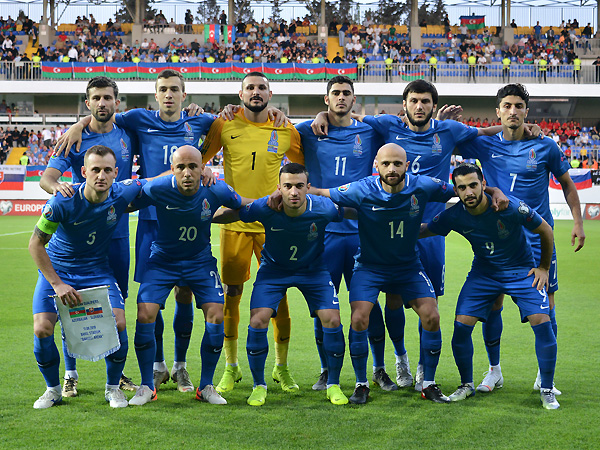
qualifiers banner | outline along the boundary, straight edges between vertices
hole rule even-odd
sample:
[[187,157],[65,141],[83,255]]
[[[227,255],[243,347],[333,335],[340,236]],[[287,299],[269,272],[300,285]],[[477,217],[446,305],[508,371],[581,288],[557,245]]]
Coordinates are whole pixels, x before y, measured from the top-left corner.
[[83,303],[72,308],[63,304],[60,299],[54,296],[57,309],[59,314],[64,337],[67,343],[67,348],[69,356],[91,361],[97,361],[106,357],[118,350],[120,346],[116,325],[108,295],[108,285],[78,290]]
[[44,206],[47,200],[0,200],[0,216],[37,216],[41,215]]

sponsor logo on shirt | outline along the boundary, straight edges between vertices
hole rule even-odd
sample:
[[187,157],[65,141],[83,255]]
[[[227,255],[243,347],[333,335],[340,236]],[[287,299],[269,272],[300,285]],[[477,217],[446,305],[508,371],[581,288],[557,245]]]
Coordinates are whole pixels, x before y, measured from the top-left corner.
[[438,134],[436,132],[433,136],[432,152],[433,153],[431,154],[438,155],[442,153],[442,147],[440,139]]
[[184,138],[186,142],[193,142],[194,140],[194,134],[192,129],[188,122],[184,122],[185,137]]
[[413,194],[411,197],[410,202],[410,208],[409,215],[410,217],[414,217],[418,215],[420,210],[417,197]]
[[353,152],[355,156],[359,156],[362,155],[363,150],[362,149],[362,141],[360,135],[361,134],[357,134],[355,138]]
[[533,147],[529,151],[529,153],[528,158],[526,163],[526,167],[528,171],[536,171],[537,169],[538,164],[536,158],[536,153]]
[[113,225],[115,224],[117,220],[117,216],[116,211],[113,205],[111,205],[108,211],[107,220],[107,225]]
[[268,144],[267,151],[269,151],[267,152],[278,153],[279,142],[278,141],[278,134],[276,130],[273,130],[271,134],[270,141],[269,139]]
[[206,198],[202,201],[201,221],[211,220],[212,216],[211,210],[210,208],[210,204]]
[[120,140],[121,148],[121,156],[123,161],[128,161],[130,156],[129,151],[129,150],[125,141],[121,138]]

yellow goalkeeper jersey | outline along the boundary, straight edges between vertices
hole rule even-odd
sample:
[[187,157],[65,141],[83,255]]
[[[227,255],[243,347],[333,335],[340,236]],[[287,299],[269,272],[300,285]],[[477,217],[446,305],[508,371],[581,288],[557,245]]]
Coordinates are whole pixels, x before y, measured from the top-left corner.
[[[286,127],[274,127],[272,120],[262,123],[252,122],[245,117],[243,108],[235,114],[233,121],[227,121],[221,118],[215,120],[208,133],[202,147],[203,159],[205,163],[209,161],[223,148],[224,180],[240,195],[247,198],[260,198],[270,194],[277,188],[279,172],[284,153],[291,162],[304,163],[300,135],[291,123]],[[265,232],[263,227],[259,222],[245,223],[239,221],[221,226],[225,229],[241,232]]]

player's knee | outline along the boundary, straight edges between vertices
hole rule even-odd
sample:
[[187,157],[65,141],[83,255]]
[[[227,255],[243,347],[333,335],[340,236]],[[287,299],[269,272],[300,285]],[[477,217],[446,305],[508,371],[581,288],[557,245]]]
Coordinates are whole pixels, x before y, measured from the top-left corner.
[[176,286],[175,289],[175,298],[177,302],[185,304],[190,304],[192,301],[192,292],[190,288],[188,287],[180,287]]
[[41,339],[41,338],[45,338],[53,335],[54,333],[54,326],[51,326],[51,324],[47,322],[42,322],[44,323],[35,323],[34,326],[34,332],[35,336]]
[[440,317],[437,308],[433,308],[428,310],[421,316],[421,320],[423,328],[428,331],[438,331],[440,324]]
[[322,314],[324,313],[320,314],[320,319],[323,326],[323,327],[328,328],[338,328],[341,322],[339,313],[336,313],[338,314],[331,312],[333,313],[326,314],[328,313]]
[[203,310],[205,317],[206,322],[216,324],[221,324],[224,319],[223,304],[212,304],[207,307],[203,307]]
[[269,320],[269,316],[268,313],[265,313],[261,311],[261,312],[253,314],[251,314],[250,322],[250,326],[255,329],[263,329],[268,327]]
[[369,315],[360,312],[353,313],[351,318],[352,328],[356,331],[363,331],[368,329],[369,323]]
[[229,296],[238,296],[242,295],[243,291],[243,285],[225,285],[225,293]]

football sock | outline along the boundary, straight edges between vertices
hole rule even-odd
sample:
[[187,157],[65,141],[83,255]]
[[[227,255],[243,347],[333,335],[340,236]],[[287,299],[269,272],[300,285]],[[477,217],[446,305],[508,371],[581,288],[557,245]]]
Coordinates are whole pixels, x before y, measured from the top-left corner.
[[361,331],[356,331],[350,326],[349,335],[349,346],[352,363],[355,373],[357,383],[363,384],[367,384],[367,377],[366,372],[368,353],[367,330]]
[[202,390],[206,385],[213,384],[213,378],[216,366],[220,356],[223,345],[224,333],[224,327],[223,323],[217,324],[205,322],[205,330],[201,344],[200,351],[202,365],[201,372],[201,376],[199,389]]
[[158,313],[156,318],[154,331],[155,337],[156,353],[154,359],[155,362],[162,362],[165,360],[163,348],[164,318],[163,320],[162,310],[159,309]]
[[555,336],[555,337],[559,337],[557,335],[557,331],[556,312],[556,306],[549,310],[549,315],[552,329]]
[[342,368],[345,350],[345,343],[342,324],[334,328],[323,328],[323,346],[325,350],[327,359],[328,375],[327,385],[339,384],[340,373]]
[[314,328],[315,340],[320,360],[321,364],[321,372],[328,369],[328,357],[325,351],[323,346],[324,334],[323,327],[319,318],[315,316],[314,321]]
[[278,307],[276,317],[271,320],[274,326],[275,362],[278,365],[287,365],[288,352],[291,328],[291,322],[288,305],[287,294],[281,300]]
[[402,355],[406,354],[406,351],[404,343],[405,315],[403,306],[393,310],[385,306],[385,321],[389,336],[392,341],[396,355]]
[[69,378],[73,378],[77,380],[78,380],[78,374],[77,370],[65,370],[65,379]]
[[118,385],[125,365],[128,351],[128,338],[127,331],[125,328],[123,331],[119,331],[118,334],[120,342],[120,348],[115,352],[105,358],[107,375],[107,385]]
[[230,365],[238,365],[238,337],[239,315],[239,307],[242,295],[238,295],[234,296],[225,294],[224,315],[224,334],[225,338],[223,346],[225,353],[226,363]]
[[39,338],[34,335],[34,353],[39,369],[45,380],[48,388],[53,388],[60,384],[59,377],[60,356],[53,335],[43,338]]
[[186,361],[186,357],[190,342],[191,335],[193,327],[194,311],[194,305],[191,303],[182,303],[176,302],[173,324],[175,339],[174,361],[182,362]]
[[250,326],[248,328],[247,346],[246,346],[249,364],[255,386],[262,385],[266,385],[264,373],[265,369],[265,364],[269,349],[268,344],[267,333],[268,329],[256,329]]
[[503,323],[501,313],[503,308],[491,311],[486,321],[482,325],[482,332],[488,356],[490,366],[497,366],[500,362],[500,343],[503,327]]
[[473,383],[473,351],[472,334],[474,327],[455,321],[454,324],[454,331],[452,339],[452,348],[455,361],[461,377],[461,384],[469,383]]
[[152,390],[154,389],[153,372],[153,360],[156,352],[155,329],[155,322],[149,323],[144,323],[136,322],[136,330],[134,340],[134,345],[141,375],[141,384],[147,386]]
[[557,347],[556,338],[552,330],[551,322],[545,322],[532,327],[535,334],[535,349],[539,367],[541,380],[541,387],[544,389],[552,389],[555,368],[557,356]]
[[373,368],[380,368],[385,367],[385,327],[382,310],[378,301],[376,301],[371,311],[369,318],[369,325],[367,330],[367,334],[373,358]]
[[236,339],[234,340],[224,340],[223,349],[225,350],[226,362],[227,365],[236,366],[238,365],[238,340]]
[[65,367],[65,371],[76,371],[76,358],[71,358],[73,357],[69,356],[68,351],[67,344],[65,339],[63,335],[62,341],[63,355]]
[[[438,364],[442,346],[442,339],[441,330],[431,332],[424,329],[423,328],[421,345],[423,352],[424,381],[434,382],[435,378],[435,373]],[[424,382],[423,386],[426,387]]]

